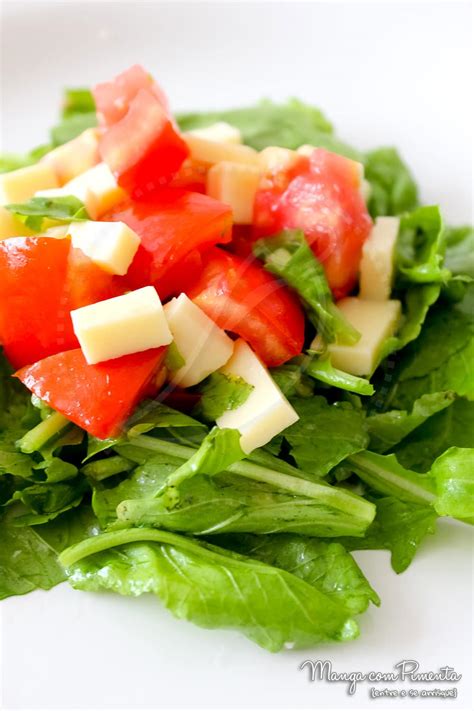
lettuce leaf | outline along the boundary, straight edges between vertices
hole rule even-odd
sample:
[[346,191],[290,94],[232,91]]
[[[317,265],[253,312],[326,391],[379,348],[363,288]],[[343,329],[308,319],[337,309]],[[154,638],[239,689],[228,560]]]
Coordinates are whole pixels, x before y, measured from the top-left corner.
[[4,206],[16,216],[24,220],[25,225],[31,229],[37,231],[41,231],[44,219],[50,219],[62,223],[68,223],[72,221],[82,221],[90,219],[82,202],[76,196],[60,196],[52,198],[40,197],[34,197],[25,203],[17,204],[11,204]]
[[106,589],[125,595],[137,596],[149,592],[155,593],[177,618],[189,620],[202,627],[235,629],[269,651],[276,652],[286,646],[302,647],[324,641],[352,639],[358,635],[358,626],[342,603],[291,573],[230,551],[169,532],[145,528],[137,528],[101,534],[69,548],[61,554],[60,561],[66,567],[70,583],[77,589],[94,591]]
[[440,211],[438,206],[424,206],[401,216],[400,227],[396,247],[396,261],[399,281],[413,283],[434,283],[447,281],[450,275],[449,270],[443,267],[445,245],[444,244],[444,226]]
[[201,397],[197,406],[194,411],[195,416],[202,418],[207,421],[214,422],[226,411],[235,409],[244,403],[254,388],[242,378],[216,371],[203,381],[197,388]]
[[461,227],[449,227],[445,229],[445,239],[446,249],[444,265],[455,276],[465,275],[474,279],[474,230],[472,226],[463,226]]
[[365,177],[370,182],[371,190],[368,206],[372,217],[388,215],[398,215],[414,209],[418,206],[418,194],[417,187],[407,167],[394,148],[379,148],[366,154],[365,161]]

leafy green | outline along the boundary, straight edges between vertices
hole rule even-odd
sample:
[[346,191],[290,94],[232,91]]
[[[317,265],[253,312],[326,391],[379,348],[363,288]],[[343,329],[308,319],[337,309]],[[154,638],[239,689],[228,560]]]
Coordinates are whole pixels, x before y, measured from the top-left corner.
[[368,396],[374,394],[374,386],[366,379],[355,376],[335,368],[332,366],[329,354],[325,354],[318,357],[313,358],[308,364],[305,370],[306,374],[327,385],[361,395]]
[[462,519],[474,519],[474,449],[452,447],[435,460],[430,473],[436,481],[437,499],[434,505],[438,514],[442,516],[451,516]]
[[443,267],[444,251],[444,227],[440,211],[438,206],[425,206],[403,215],[400,221],[400,227],[396,247],[396,254],[397,268],[401,279],[413,283],[425,283],[444,282],[449,278],[449,271]]
[[8,210],[18,217],[23,218],[26,226],[35,231],[40,231],[42,227],[43,221],[46,218],[60,222],[67,223],[74,221],[82,221],[90,219],[86,211],[83,203],[75,196],[58,196],[56,197],[32,197],[28,202],[20,204],[10,204],[5,206]]
[[303,144],[309,144],[339,153],[355,160],[363,160],[360,153],[342,142],[334,136],[332,126],[319,110],[303,103],[296,99],[291,99],[283,104],[277,104],[265,99],[253,107],[201,113],[190,113],[178,115],[177,119],[182,131],[187,131],[204,127],[219,121],[225,121],[240,129],[245,143],[260,151],[269,146],[278,146],[294,149]]
[[417,187],[407,167],[401,159],[397,151],[393,148],[379,148],[366,154],[365,165],[365,176],[372,186],[368,206],[372,217],[388,215],[397,215],[415,209],[418,205]]
[[95,101],[90,90],[86,88],[66,88],[63,95],[62,116],[65,119],[79,114],[87,114],[95,111]]
[[451,227],[445,228],[445,235],[446,251],[444,265],[455,276],[466,275],[474,279],[474,230],[472,226],[463,226],[458,228]]
[[168,346],[166,354],[164,363],[166,368],[171,371],[175,371],[179,369],[184,366],[186,362],[177,347],[175,341],[172,341]]
[[204,419],[208,421],[215,421],[226,411],[235,409],[244,403],[254,388],[254,387],[240,377],[223,373],[216,371],[198,385],[198,389],[201,396],[199,403],[196,409],[196,414]]
[[74,139],[84,131],[97,125],[97,119],[95,111],[91,112],[82,112],[71,114],[51,129],[50,134],[52,143],[55,148]]
[[261,536],[251,535],[219,537],[218,544],[242,554],[284,570],[298,577],[342,604],[353,614],[363,613],[371,602],[376,605],[381,604],[377,594],[372,588],[352,557],[339,542],[329,542],[287,534],[271,536]]
[[288,398],[295,397],[308,398],[312,396],[314,391],[313,381],[305,375],[305,365],[306,359],[302,362],[297,358],[280,366],[270,369],[271,376],[285,396]]
[[368,436],[366,432],[363,413],[353,408],[348,403],[342,403],[331,405],[321,395],[310,399],[293,399],[292,404],[301,419],[284,431],[284,438],[290,446],[291,454],[300,468],[317,476],[324,476],[335,466],[351,454],[364,449],[368,443]]
[[262,647],[274,652],[286,645],[301,647],[321,641],[350,639],[357,636],[358,628],[345,606],[303,580],[285,571],[206,543],[156,529],[139,528],[112,532],[93,537],[61,553],[60,560],[67,568],[70,582],[76,588],[88,590],[108,589],[126,595],[137,595],[153,591],[176,617],[189,620],[203,627],[237,629]]
[[26,167],[35,163],[38,161],[51,150],[52,146],[48,144],[39,146],[26,154],[14,154],[6,153],[0,154],[0,173],[10,172],[11,171]]
[[255,255],[264,261],[266,269],[279,277],[297,292],[305,306],[308,317],[327,344],[334,341],[351,344],[357,342],[360,335],[344,318],[341,313],[336,307],[321,263],[317,260],[307,242],[302,231],[298,230],[286,230],[277,235],[258,240],[254,245],[253,249]]
[[401,573],[409,566],[423,539],[429,534],[435,533],[435,526],[437,515],[432,507],[411,502],[402,501],[393,497],[386,497],[377,500],[377,513],[374,521],[368,529],[364,537],[358,538],[342,538],[338,540],[347,550],[378,549],[386,549],[391,551],[391,565],[396,573]]

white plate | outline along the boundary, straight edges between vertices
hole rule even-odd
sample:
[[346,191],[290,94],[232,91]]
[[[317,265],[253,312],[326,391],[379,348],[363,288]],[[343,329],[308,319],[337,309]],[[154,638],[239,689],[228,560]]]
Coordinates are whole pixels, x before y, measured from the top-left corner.
[[[46,139],[47,128],[55,119],[62,86],[87,85],[110,76],[136,61],[148,67],[166,88],[176,109],[241,105],[266,95],[278,100],[294,94],[323,108],[347,140],[363,148],[387,143],[398,146],[418,176],[424,202],[440,202],[449,221],[458,223],[471,220],[472,58],[469,3],[202,3],[65,3],[16,1],[2,4],[2,144],[10,149],[26,149]],[[186,708],[201,709],[404,708],[471,708],[472,559],[470,531],[442,521],[438,535],[426,542],[410,570],[398,577],[391,571],[387,553],[363,552],[355,556],[382,599],[381,609],[372,608],[361,620],[362,636],[352,643],[270,655],[233,633],[206,631],[173,619],[154,598],[132,599],[76,592],[63,585],[51,591],[8,600],[0,606],[3,620],[0,704],[5,708]],[[368,699],[371,684],[361,683],[355,696],[347,695],[344,683],[311,682],[299,666],[305,659],[330,659],[335,671],[390,672],[401,659],[417,659],[425,672],[449,665],[464,677],[456,684],[417,684],[414,689],[458,687],[458,699]],[[409,684],[377,684],[377,688],[410,689]]]

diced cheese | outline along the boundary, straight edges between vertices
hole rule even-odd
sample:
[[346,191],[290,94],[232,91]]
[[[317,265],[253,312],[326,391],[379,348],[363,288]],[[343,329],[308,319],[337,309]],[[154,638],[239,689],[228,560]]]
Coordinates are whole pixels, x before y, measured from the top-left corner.
[[214,322],[196,305],[184,294],[173,299],[164,306],[165,315],[177,349],[185,362],[183,366],[170,374],[171,382],[182,387],[189,387],[198,383],[225,364],[232,355],[234,343],[222,329],[218,328]]
[[100,159],[98,147],[99,138],[97,129],[91,127],[72,140],[52,150],[42,158],[42,162],[51,166],[55,172],[61,186],[70,181],[99,163]]
[[239,129],[225,122],[218,122],[209,126],[189,131],[190,135],[211,141],[238,144],[242,144],[242,137]]
[[226,365],[222,368],[221,372],[238,376],[255,387],[252,391],[245,402],[234,410],[229,410],[217,419],[217,425],[222,428],[230,428],[239,430],[241,434],[240,446],[247,455],[256,448],[265,445],[276,435],[298,420],[298,415],[271,377],[268,371],[245,341],[240,339],[234,343],[234,353]]
[[399,217],[378,217],[367,239],[364,244],[360,266],[360,290],[359,295],[360,299],[379,300],[386,300],[390,298],[394,271],[395,250],[400,222]]
[[376,301],[363,300],[356,297],[348,297],[338,301],[337,306],[349,323],[357,329],[361,335],[360,340],[354,345],[329,344],[328,349],[334,367],[357,376],[371,375],[377,366],[381,348],[385,340],[396,332],[401,313],[401,304],[398,300]]
[[263,173],[268,174],[273,174],[288,170],[292,168],[297,163],[299,159],[297,152],[289,149],[276,146],[269,146],[261,151],[259,154],[259,164]]
[[55,173],[52,167],[45,163],[37,163],[37,164],[6,173],[0,175],[0,205],[4,205],[14,203],[21,203],[30,199],[38,190],[54,188],[57,188],[59,184]]
[[69,227],[73,247],[78,248],[96,264],[109,273],[122,276],[126,274],[140,244],[140,237],[123,222],[106,222],[84,221],[82,222],[73,222]]
[[106,300],[71,311],[73,327],[87,362],[93,364],[129,354],[167,345],[173,340],[166,320],[161,302],[155,289],[149,286]]
[[25,226],[23,222],[16,217],[8,210],[2,206],[0,206],[0,241],[9,237],[22,236],[29,236],[33,234],[33,232]]
[[104,163],[100,163],[67,183],[62,188],[38,191],[34,196],[45,197],[75,196],[83,203],[89,216],[94,220],[98,218],[126,197],[125,191],[119,187],[109,167]]
[[41,237],[48,237],[56,239],[63,239],[70,236],[70,225],[66,224],[63,224],[48,228],[47,230],[41,232]]
[[206,191],[208,195],[231,206],[233,213],[234,222],[238,224],[252,224],[254,200],[260,181],[260,172],[257,167],[249,165],[223,161],[213,166],[207,174]]
[[248,146],[224,142],[217,142],[194,135],[191,133],[184,133],[182,137],[187,144],[190,151],[190,157],[194,160],[210,165],[222,161],[228,161],[236,163],[243,163],[258,166],[258,154],[255,150]]
[[303,144],[296,149],[296,153],[298,153],[298,154],[306,157],[310,157],[311,155],[317,147],[309,144]]

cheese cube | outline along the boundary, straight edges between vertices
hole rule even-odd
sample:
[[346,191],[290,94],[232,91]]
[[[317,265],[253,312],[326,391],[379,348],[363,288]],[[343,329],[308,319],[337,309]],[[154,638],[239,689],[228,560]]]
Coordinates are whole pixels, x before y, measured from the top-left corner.
[[228,161],[236,163],[243,163],[258,166],[258,153],[250,147],[226,142],[218,142],[197,136],[190,133],[184,133],[182,136],[187,144],[190,151],[190,157],[194,160],[210,165],[222,161]]
[[140,244],[140,237],[123,222],[103,222],[85,221],[83,222],[73,222],[69,227],[73,247],[78,248],[106,272],[123,276],[127,273]]
[[313,145],[307,144],[303,144],[296,149],[296,153],[303,156],[308,157],[310,157],[314,151],[317,147]]
[[14,203],[22,203],[30,199],[38,190],[54,188],[57,188],[59,184],[54,171],[50,165],[43,163],[36,164],[0,175],[0,205],[4,205]]
[[190,135],[211,141],[238,144],[242,144],[242,137],[239,129],[225,122],[218,122],[209,126],[189,131]]
[[98,218],[126,197],[126,193],[118,185],[111,171],[105,163],[100,163],[67,183],[63,187],[55,189],[38,191],[34,196],[52,198],[56,197],[75,196],[83,203],[89,216],[94,220]]
[[92,128],[85,131],[72,140],[54,149],[44,156],[41,162],[50,165],[55,172],[60,186],[70,181],[99,163],[100,159],[98,147],[99,138],[97,129]]
[[268,371],[245,341],[240,339],[234,343],[234,352],[228,363],[219,371],[228,374],[238,376],[254,387],[246,401],[236,409],[227,411],[217,419],[217,425],[222,428],[238,429],[241,434],[240,445],[244,452],[248,454],[256,448],[265,445],[276,435],[298,420],[298,415],[287,400],[271,377]]
[[352,345],[329,344],[328,349],[334,367],[357,376],[371,375],[377,366],[381,348],[385,340],[395,333],[400,319],[401,311],[401,303],[397,300],[375,301],[363,300],[356,297],[348,297],[338,301],[337,306],[349,323],[359,331],[361,336],[358,342]]
[[377,217],[375,223],[363,247],[362,257],[360,265],[360,290],[359,295],[360,299],[379,300],[385,300],[390,299],[394,270],[395,251],[400,222],[399,217]]
[[234,342],[196,305],[184,294],[173,299],[164,306],[165,315],[176,346],[179,353],[185,361],[184,365],[170,374],[171,382],[182,387],[190,387],[200,382],[227,362],[233,353]]
[[71,311],[73,327],[87,362],[93,364],[137,352],[168,345],[172,340],[161,302],[155,289],[149,286],[128,293],[120,296],[96,303]]
[[261,151],[259,154],[259,162],[262,172],[268,174],[273,174],[288,170],[295,166],[299,159],[298,153],[290,149],[274,146],[269,146]]
[[57,225],[49,228],[41,232],[41,237],[48,237],[56,239],[63,239],[70,236],[70,225],[66,224]]
[[29,236],[34,233],[24,225],[24,223],[8,210],[0,205],[0,240],[17,236]]
[[233,213],[233,221],[238,224],[252,224],[253,218],[253,209],[255,197],[260,181],[260,172],[257,167],[249,165],[223,161],[213,166],[207,174],[206,191],[208,195],[231,206]]

